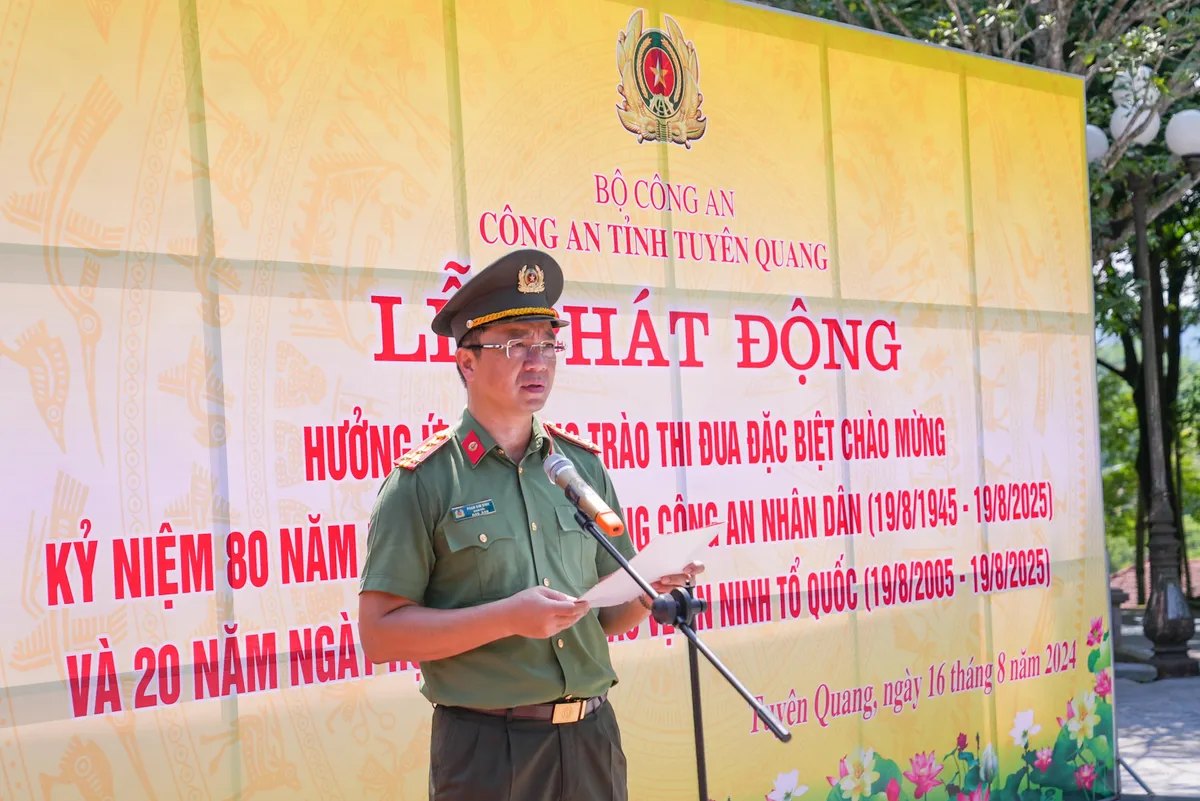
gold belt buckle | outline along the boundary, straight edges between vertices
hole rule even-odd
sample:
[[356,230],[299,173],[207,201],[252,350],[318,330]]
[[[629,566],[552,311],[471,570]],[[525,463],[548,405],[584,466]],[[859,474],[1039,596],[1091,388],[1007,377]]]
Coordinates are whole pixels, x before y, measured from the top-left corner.
[[573,723],[577,722],[583,717],[586,707],[586,700],[575,700],[569,702],[559,703],[555,704],[552,713],[552,723],[556,724]]

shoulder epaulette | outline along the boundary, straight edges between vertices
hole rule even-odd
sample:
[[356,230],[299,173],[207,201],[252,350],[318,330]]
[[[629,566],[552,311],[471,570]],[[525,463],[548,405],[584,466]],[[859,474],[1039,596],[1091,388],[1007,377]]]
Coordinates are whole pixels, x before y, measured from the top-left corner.
[[454,433],[453,429],[447,428],[436,433],[415,448],[394,461],[395,466],[410,470],[414,470],[421,464],[435,451],[451,439]]
[[581,438],[566,431],[557,425],[550,423],[544,423],[545,429],[551,434],[571,443],[597,454],[601,453],[601,448],[589,440]]

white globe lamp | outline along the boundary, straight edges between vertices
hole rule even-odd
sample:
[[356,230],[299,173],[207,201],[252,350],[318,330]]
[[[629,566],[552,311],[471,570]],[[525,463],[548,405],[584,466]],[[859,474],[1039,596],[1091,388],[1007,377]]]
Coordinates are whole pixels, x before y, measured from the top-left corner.
[[1153,71],[1147,65],[1137,68],[1136,75],[1132,75],[1127,71],[1120,72],[1114,78],[1111,95],[1116,105],[1132,108],[1152,106],[1160,98],[1160,91],[1152,82]]
[[1132,139],[1136,143],[1143,146],[1151,143],[1157,135],[1161,124],[1159,114],[1148,109],[1144,109],[1135,113],[1133,109],[1125,106],[1118,106],[1113,113],[1110,124],[1110,129],[1115,139],[1120,139],[1128,129],[1136,129],[1149,116],[1149,123]]
[[1180,156],[1200,156],[1200,110],[1188,109],[1174,114],[1169,121],[1165,130],[1165,139],[1168,149],[1173,153]]
[[1107,151],[1109,146],[1109,142],[1106,133],[1099,127],[1089,123],[1086,127],[1086,145],[1087,161],[1091,163],[1096,161],[1103,157]]

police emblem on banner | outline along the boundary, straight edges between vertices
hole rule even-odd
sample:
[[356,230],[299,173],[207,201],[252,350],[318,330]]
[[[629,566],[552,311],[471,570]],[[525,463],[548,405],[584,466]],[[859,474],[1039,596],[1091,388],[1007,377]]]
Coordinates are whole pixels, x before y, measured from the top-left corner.
[[707,122],[700,109],[703,98],[700,92],[698,56],[692,43],[686,40],[680,27],[670,16],[664,15],[666,31],[655,28],[643,29],[644,11],[640,9],[632,14],[625,29],[617,37],[618,70],[622,80],[617,89],[625,103],[617,107],[618,118],[625,129],[637,136],[639,142],[669,142],[690,148],[692,141],[700,139],[705,133]]

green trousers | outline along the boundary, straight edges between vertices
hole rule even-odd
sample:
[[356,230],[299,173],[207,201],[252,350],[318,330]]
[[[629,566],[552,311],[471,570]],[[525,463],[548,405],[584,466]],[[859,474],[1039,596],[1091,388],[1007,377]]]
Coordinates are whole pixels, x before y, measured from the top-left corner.
[[607,701],[592,714],[575,723],[559,724],[543,721],[512,720],[451,707],[436,707],[432,719],[429,801],[627,801],[626,763],[615,713]]

